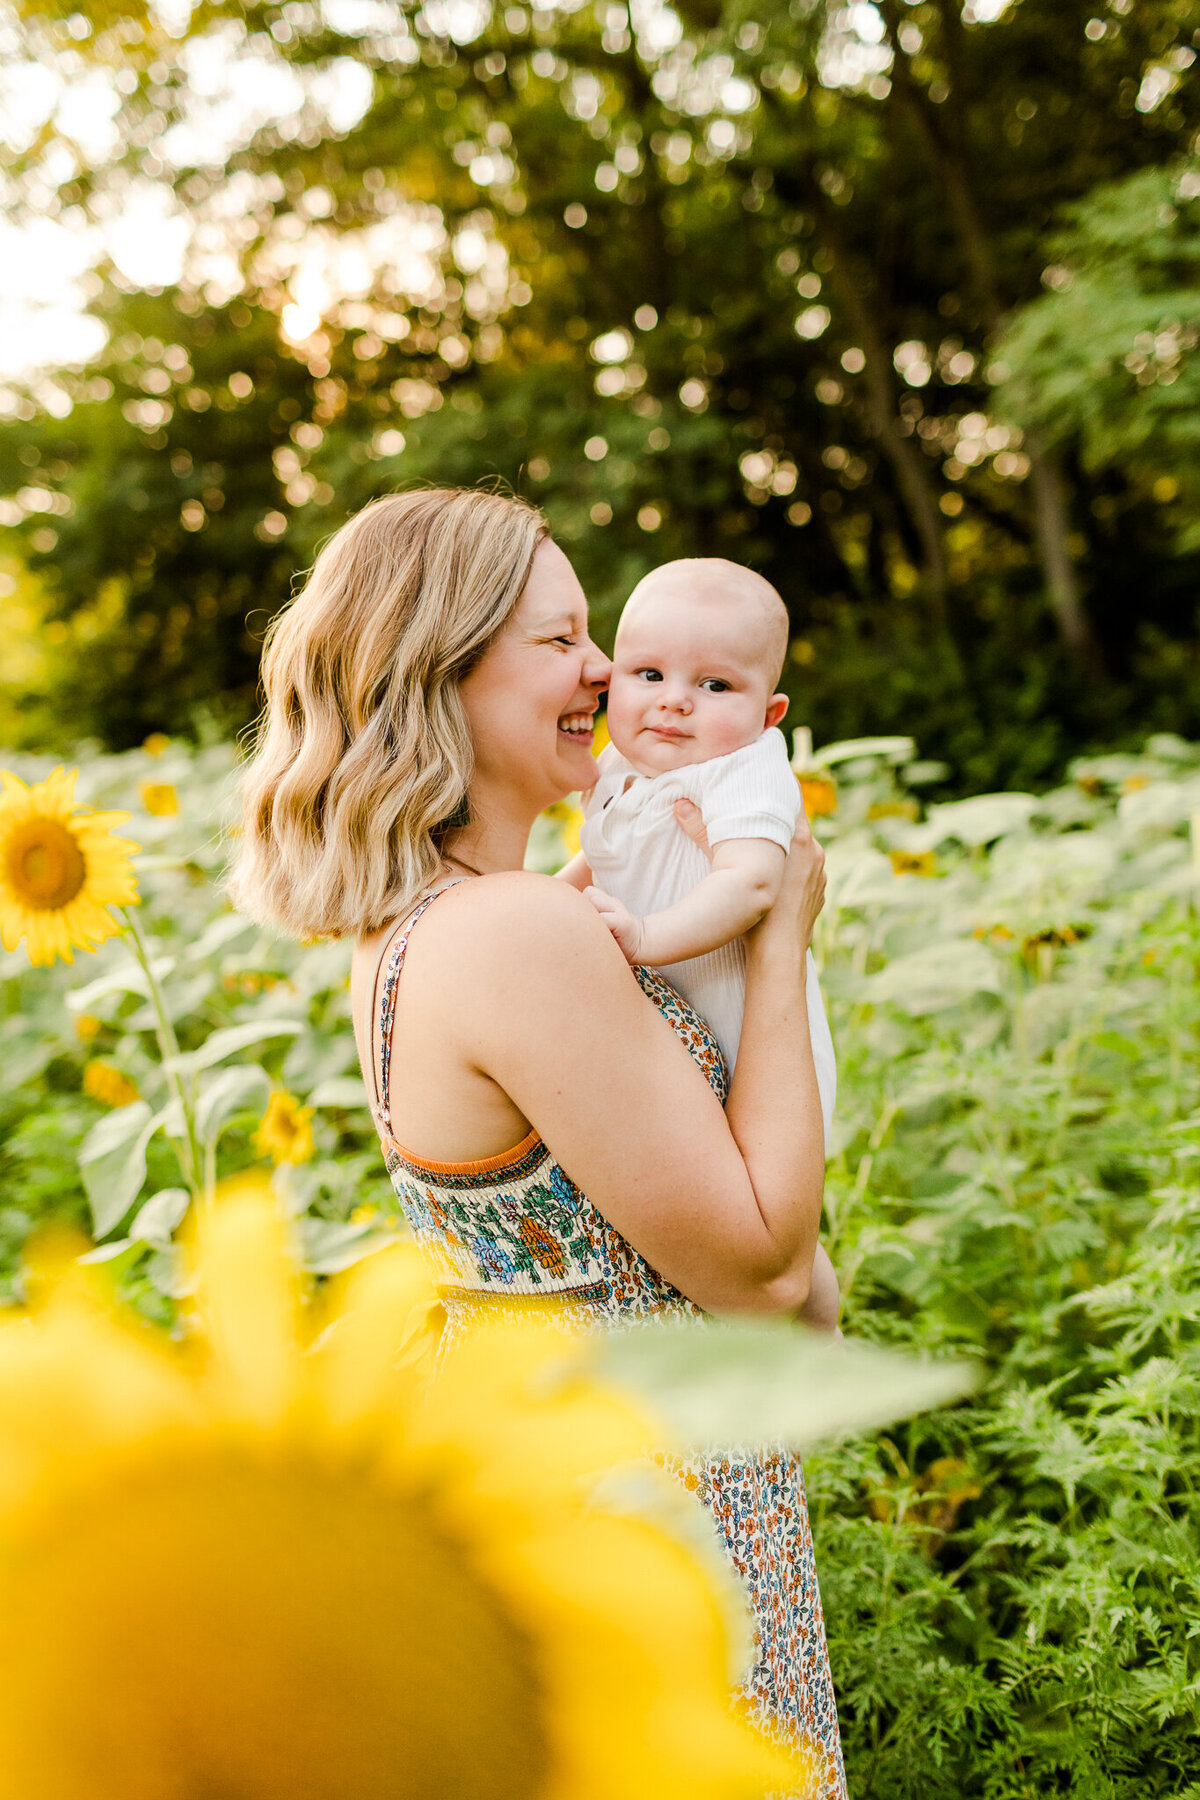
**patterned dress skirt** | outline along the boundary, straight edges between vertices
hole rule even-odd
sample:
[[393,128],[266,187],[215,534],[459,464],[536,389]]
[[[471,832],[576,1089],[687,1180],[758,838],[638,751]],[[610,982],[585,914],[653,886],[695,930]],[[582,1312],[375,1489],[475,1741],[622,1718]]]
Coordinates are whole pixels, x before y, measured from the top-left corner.
[[[451,1335],[501,1300],[520,1305],[537,1300],[570,1300],[573,1313],[604,1329],[656,1315],[702,1316],[692,1302],[660,1277],[573,1184],[535,1132],[503,1155],[467,1164],[435,1164],[413,1157],[394,1140],[386,1101],[397,984],[410,931],[429,900],[412,915],[385,968],[379,1015],[377,1112],[389,1174],[399,1205],[431,1263],[446,1305]],[[754,1625],[753,1663],[741,1688],[767,1732],[817,1756],[820,1800],[846,1800],[846,1786],[802,1472],[797,1458],[782,1448],[754,1448],[689,1459],[671,1466],[709,1512],[721,1544],[746,1593]],[[722,1055],[707,1025],[659,976],[642,969],[641,983],[724,1101],[728,1083]]]

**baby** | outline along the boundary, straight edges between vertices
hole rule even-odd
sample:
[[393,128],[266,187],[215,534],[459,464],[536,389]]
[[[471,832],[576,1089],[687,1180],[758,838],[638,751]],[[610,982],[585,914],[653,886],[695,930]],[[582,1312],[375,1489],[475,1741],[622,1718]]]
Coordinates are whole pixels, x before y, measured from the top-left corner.
[[[678,560],[654,571],[633,590],[620,619],[608,703],[609,747],[600,755],[598,783],[585,801],[580,853],[561,873],[585,891],[631,963],[655,966],[710,1024],[732,1072],[736,1057],[744,1003],[745,956],[741,938],[774,903],[802,799],[778,725],[787,708],[787,697],[774,692],[789,638],[786,609],[773,587],[755,573],[723,559]],[[826,1138],[832,1121],[837,1076],[833,1048],[810,951],[806,986],[809,1021]],[[818,1246],[810,1296],[800,1316],[810,1325],[836,1331],[839,1293],[828,1255]],[[713,855],[711,861],[681,830],[673,807],[682,798],[699,806]]]

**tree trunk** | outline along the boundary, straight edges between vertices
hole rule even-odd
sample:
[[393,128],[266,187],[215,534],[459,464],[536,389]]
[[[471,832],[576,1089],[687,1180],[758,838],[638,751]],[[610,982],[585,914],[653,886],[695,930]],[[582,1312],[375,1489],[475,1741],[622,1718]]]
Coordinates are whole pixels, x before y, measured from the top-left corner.
[[1067,542],[1068,518],[1057,459],[1049,452],[1028,444],[1035,504],[1037,538],[1048,594],[1062,643],[1082,672],[1094,678],[1103,678],[1104,671],[1099,648],[1081,601],[1074,565]]
[[942,532],[943,524],[931,475],[920,450],[901,430],[896,387],[888,346],[865,299],[859,277],[829,203],[816,180],[776,171],[776,189],[813,214],[817,236],[830,261],[829,277],[865,357],[863,375],[868,431],[891,468],[921,548],[924,581],[939,620],[945,620],[947,568]]
[[[947,41],[953,84],[947,103],[950,131],[944,131],[921,85],[915,80],[899,39],[899,15],[895,0],[879,0],[893,55],[893,90],[912,123],[931,172],[945,190],[949,212],[957,230],[964,261],[979,303],[987,336],[994,336],[1004,321],[1005,310],[990,242],[971,186],[967,164],[967,126],[961,103],[957,33],[962,28],[956,0],[937,0],[937,8]],[[1103,678],[1103,656],[1083,603],[1069,546],[1069,515],[1059,466],[1050,453],[1031,441],[1027,443],[1034,500],[1037,547],[1048,598],[1062,644],[1077,667],[1092,678]]]

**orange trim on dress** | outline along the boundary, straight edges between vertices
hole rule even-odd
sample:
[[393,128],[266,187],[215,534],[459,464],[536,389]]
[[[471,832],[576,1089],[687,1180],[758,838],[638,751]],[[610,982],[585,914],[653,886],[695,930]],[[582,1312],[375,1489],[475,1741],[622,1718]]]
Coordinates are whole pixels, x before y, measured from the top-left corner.
[[521,1159],[541,1142],[536,1128],[532,1128],[526,1137],[510,1149],[484,1159],[461,1162],[435,1161],[423,1158],[406,1149],[392,1136],[386,1141],[405,1162],[433,1173],[444,1174],[471,1174],[496,1172]]

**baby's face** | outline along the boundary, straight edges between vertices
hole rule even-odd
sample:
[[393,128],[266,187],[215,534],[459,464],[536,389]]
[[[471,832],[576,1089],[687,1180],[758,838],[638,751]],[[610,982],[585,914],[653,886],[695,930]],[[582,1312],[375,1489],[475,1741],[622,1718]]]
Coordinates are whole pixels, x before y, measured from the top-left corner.
[[640,774],[655,775],[719,757],[752,744],[782,711],[771,706],[774,667],[759,608],[733,595],[700,599],[684,585],[663,584],[652,593],[636,593],[623,615],[617,635],[608,701],[608,728],[615,747]]

